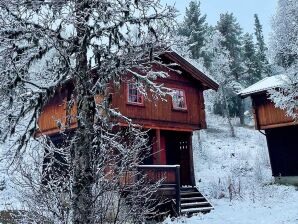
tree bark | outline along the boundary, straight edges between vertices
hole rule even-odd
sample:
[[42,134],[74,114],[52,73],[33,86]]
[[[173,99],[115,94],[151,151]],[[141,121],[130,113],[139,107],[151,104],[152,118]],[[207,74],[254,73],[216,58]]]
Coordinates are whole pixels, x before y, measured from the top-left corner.
[[[75,91],[77,106],[77,122],[78,126],[76,130],[75,137],[71,147],[72,152],[71,155],[73,170],[73,185],[72,189],[73,197],[73,224],[89,223],[93,223],[92,210],[92,190],[93,182],[92,155],[92,143],[94,135],[93,129],[95,113],[95,103],[93,94],[91,91],[90,75],[88,71],[87,46],[88,31],[83,21],[77,21],[76,28],[79,48],[76,57]],[[76,18],[86,19],[82,13],[87,8],[86,3],[82,2],[83,3],[76,3],[77,11],[80,15]]]
[[240,125],[244,125],[244,107],[242,99],[240,97],[236,100],[238,101],[237,106],[238,104],[239,115],[240,121]]
[[224,108],[225,116],[227,117],[228,123],[230,130],[231,137],[235,137],[235,133],[234,128],[232,124],[230,115],[229,111],[228,104],[225,91],[224,87],[221,87],[222,91],[223,100]]

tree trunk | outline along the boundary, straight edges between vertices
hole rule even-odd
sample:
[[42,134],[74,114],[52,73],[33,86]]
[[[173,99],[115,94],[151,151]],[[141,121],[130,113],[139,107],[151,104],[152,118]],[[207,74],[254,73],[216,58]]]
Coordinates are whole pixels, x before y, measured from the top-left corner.
[[[93,223],[92,198],[93,175],[92,162],[92,143],[94,135],[93,129],[95,112],[95,107],[94,96],[90,91],[91,89],[90,76],[88,72],[87,53],[87,45],[86,40],[88,36],[88,31],[84,26],[84,22],[78,20],[76,26],[79,47],[76,58],[75,90],[77,106],[77,122],[78,126],[76,130],[74,141],[72,142],[71,149],[72,150],[71,157],[73,169],[73,183],[72,190],[73,196],[72,200],[73,212],[73,224],[89,223]],[[81,3],[77,3],[77,12],[82,14],[81,17],[84,18],[82,13],[86,7],[84,1]]]
[[244,107],[242,99],[240,97],[237,99],[237,103],[239,112],[240,124],[243,125],[244,125]]
[[223,99],[224,108],[224,112],[226,117],[228,121],[228,123],[230,130],[231,137],[235,137],[235,133],[234,128],[232,124],[230,115],[229,111],[228,104],[225,91],[224,87],[221,87]]

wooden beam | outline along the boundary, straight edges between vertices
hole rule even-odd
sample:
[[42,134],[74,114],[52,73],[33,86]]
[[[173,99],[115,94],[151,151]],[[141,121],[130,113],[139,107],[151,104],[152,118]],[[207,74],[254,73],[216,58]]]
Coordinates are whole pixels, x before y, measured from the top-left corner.
[[286,127],[291,126],[298,125],[298,122],[291,122],[287,123],[274,124],[270,125],[262,125],[258,128],[262,130],[263,130],[275,128]]
[[191,132],[189,136],[189,157],[190,169],[191,181],[190,179],[192,186],[194,186],[196,185],[195,177],[194,168],[193,153],[192,140],[193,132]]
[[160,153],[161,149],[160,140],[160,129],[155,129],[156,139],[156,151],[154,152],[156,160],[154,163],[155,164],[160,165],[161,161],[161,155]]

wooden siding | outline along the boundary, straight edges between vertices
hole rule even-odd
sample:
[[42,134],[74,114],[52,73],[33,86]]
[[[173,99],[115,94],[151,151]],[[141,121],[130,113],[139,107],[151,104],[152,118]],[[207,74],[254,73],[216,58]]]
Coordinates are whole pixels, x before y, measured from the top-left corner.
[[[112,107],[117,109],[124,115],[132,119],[136,123],[144,125],[144,128],[158,128],[166,130],[172,130],[189,131],[206,128],[203,93],[203,88],[198,81],[186,74],[179,74],[176,72],[168,70],[157,65],[155,68],[158,72],[162,70],[170,73],[169,77],[165,79],[157,79],[156,83],[164,83],[166,87],[184,90],[186,95],[187,111],[175,110],[172,105],[172,100],[170,96],[168,96],[163,100],[154,100],[149,92],[147,97],[149,98],[145,99],[144,105],[131,105],[127,103],[127,88],[125,81],[118,90],[112,90]],[[38,122],[40,131],[44,134],[49,135],[59,132],[60,130],[57,126],[57,121],[62,124],[62,127],[66,125],[67,89],[58,91],[53,98],[44,108],[41,114]],[[76,121],[72,118],[71,125],[72,129],[76,127]],[[72,110],[71,114],[76,115],[76,104]],[[96,101],[100,100],[97,96]]]
[[43,109],[39,117],[38,124],[39,129],[37,133],[42,133],[45,135],[51,135],[59,132],[64,129],[68,122],[70,122],[70,128],[74,128],[77,126],[75,117],[77,109],[77,105],[75,103],[71,110],[70,115],[71,119],[69,121],[67,118],[67,101],[68,89],[58,89],[55,94],[53,98],[49,101]]
[[256,95],[252,96],[254,112],[255,124],[256,129],[267,129],[281,127],[294,125],[295,124],[292,118],[287,116],[286,115],[285,111],[275,107],[274,103],[270,100],[267,98],[266,94],[259,94],[261,95]]
[[154,100],[150,92],[143,105],[131,105],[127,103],[127,85],[125,82],[112,96],[112,107],[117,109],[124,115],[129,117],[136,123],[142,124],[146,127],[151,128],[162,128],[172,130],[176,130],[184,129],[185,131],[189,131],[204,128],[206,127],[203,94],[203,89],[198,82],[189,77],[185,77],[185,75],[180,75],[172,71],[168,71],[171,75],[165,79],[157,79],[156,83],[163,83],[167,87],[175,89],[181,89],[185,91],[187,107],[187,111],[173,109],[172,100],[171,96],[166,96],[164,100]]
[[51,133],[55,133],[59,132],[58,123],[65,124],[66,122],[66,116],[67,90],[63,90],[63,91],[58,90],[54,96],[47,104],[43,109],[39,117],[38,123],[39,129],[39,131],[45,134]]

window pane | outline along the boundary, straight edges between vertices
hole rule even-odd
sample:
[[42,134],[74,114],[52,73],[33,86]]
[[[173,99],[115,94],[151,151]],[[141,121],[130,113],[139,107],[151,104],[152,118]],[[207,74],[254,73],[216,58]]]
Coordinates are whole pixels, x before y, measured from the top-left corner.
[[136,86],[137,85],[129,83],[131,84],[128,84],[128,102],[140,104],[143,104],[143,98],[142,94],[138,91]]
[[172,98],[173,104],[173,108],[178,109],[187,109],[186,104],[185,95],[183,90],[174,90],[173,96]]

